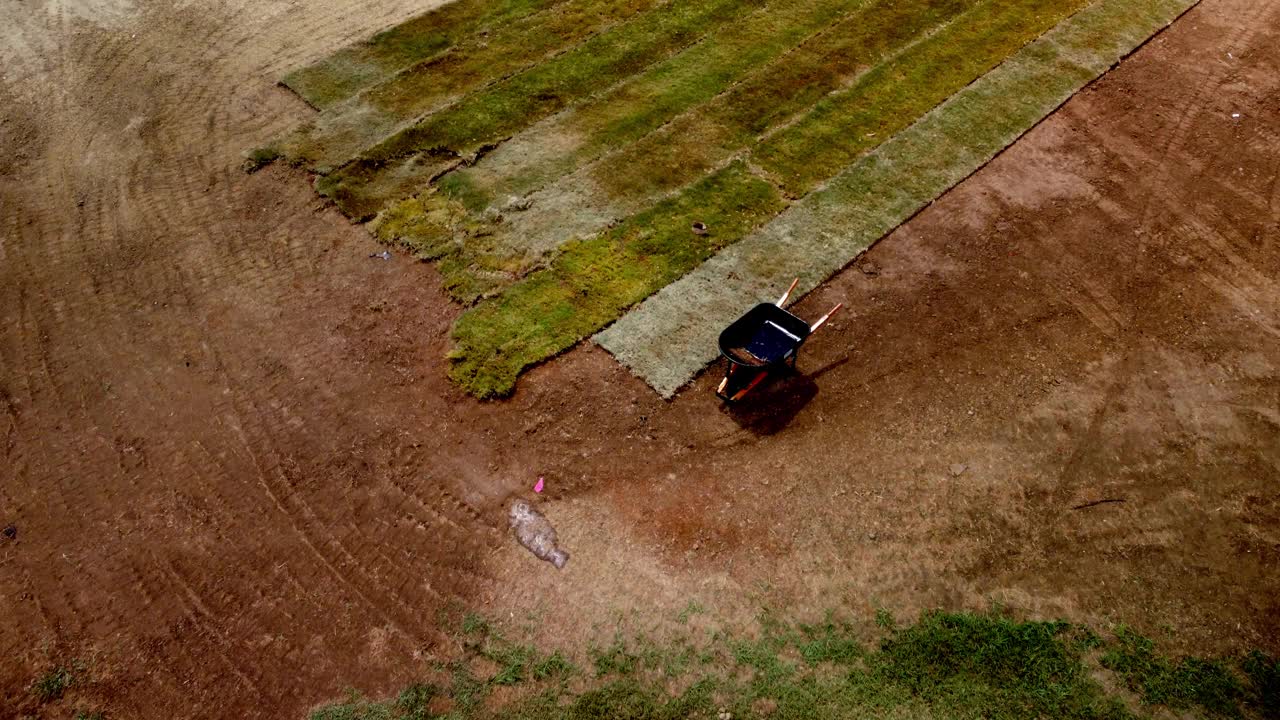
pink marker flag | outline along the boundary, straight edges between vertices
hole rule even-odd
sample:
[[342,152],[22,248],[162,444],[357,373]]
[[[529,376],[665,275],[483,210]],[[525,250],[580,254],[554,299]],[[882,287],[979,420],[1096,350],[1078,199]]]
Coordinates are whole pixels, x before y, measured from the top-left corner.
[[533,489],[535,493],[542,493],[544,486],[544,479],[541,475],[537,481]]

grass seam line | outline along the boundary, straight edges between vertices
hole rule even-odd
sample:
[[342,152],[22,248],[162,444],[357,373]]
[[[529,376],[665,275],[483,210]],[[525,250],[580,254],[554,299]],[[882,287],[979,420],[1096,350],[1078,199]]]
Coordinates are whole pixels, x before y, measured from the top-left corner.
[[[692,18],[681,18],[682,13],[703,17],[704,24],[686,42],[675,42],[655,56],[648,57],[631,72],[613,79],[603,88],[594,88],[570,99],[560,108],[530,121],[523,120],[508,133],[497,133],[502,137],[470,138],[464,141],[447,137],[437,138],[440,142],[449,143],[458,142],[459,148],[442,148],[462,155],[470,155],[478,144],[491,150],[513,135],[527,128],[532,124],[599,92],[612,90],[634,76],[682,52],[732,20],[726,17],[718,20],[719,15],[729,13],[730,3],[717,0],[688,0],[688,6],[679,7],[680,12],[672,11],[669,17],[663,17],[661,8],[674,8],[681,0],[665,0],[653,10],[633,16],[613,29],[620,37],[612,38],[616,42],[622,39],[615,51],[626,47],[625,27],[630,24],[640,39],[644,37],[636,28],[648,21],[660,25],[665,21],[674,27],[662,29],[667,33],[678,32],[682,23],[688,23]],[[405,140],[401,138],[438,115],[448,119],[446,108],[426,116],[418,123],[395,135],[389,136],[329,177],[340,176],[349,168],[367,165],[377,171],[392,163],[398,163],[442,149],[440,146],[422,147],[423,140]],[[409,194],[397,191],[393,196],[379,197],[378,208],[361,212],[340,202],[339,207],[346,215],[367,218],[397,200],[401,200]],[[323,193],[338,198],[343,180],[339,179],[326,187],[317,187]],[[568,56],[567,52],[526,71],[530,74],[552,65],[556,59]],[[622,64],[627,61],[624,53],[610,62]],[[611,32],[597,34],[593,39],[603,41]],[[540,111],[534,107],[526,109],[535,116]],[[574,48],[581,51],[590,40]],[[648,42],[662,44],[661,40],[650,39]],[[765,5],[768,0],[751,0]],[[402,144],[412,146],[402,149],[395,147]],[[518,74],[508,79],[514,84]],[[482,98],[478,93],[467,97]],[[501,95],[501,91],[495,90],[494,95]],[[452,108],[461,107],[461,101]]]
[[[664,0],[663,2],[648,11],[626,19],[611,26],[608,29],[584,39],[583,41],[561,53],[557,53],[539,63],[535,66],[528,68],[520,73],[516,73],[505,79],[509,80],[512,78],[553,61],[572,52],[580,50],[586,44],[631,21],[647,18],[652,13],[657,13],[663,8],[669,7],[677,0]],[[692,43],[689,45],[682,45],[676,46],[666,54],[656,58],[642,66],[638,71],[638,73],[665,59],[670,56],[683,50],[692,45]],[[401,159],[422,152],[422,149],[404,151],[403,154],[392,156],[397,159]],[[610,84],[605,89],[611,89],[629,80],[632,76],[628,75]],[[479,94],[478,92],[469,94],[464,100]],[[436,114],[448,108],[442,108],[441,110],[432,113],[428,113],[427,116]],[[697,40],[701,40],[706,35],[699,35]]]
[[[321,112],[348,100],[368,88],[379,84],[408,68],[438,57],[454,48],[467,36],[486,33],[497,25],[537,16],[561,4],[565,0],[550,0],[543,6],[525,13],[515,10],[514,17],[501,12],[485,17],[486,11],[495,9],[493,2],[468,3],[464,0],[438,3],[426,10],[403,21],[380,29],[361,39],[309,64],[289,72],[279,80],[279,84],[288,88],[310,106]],[[465,19],[432,29],[438,35],[443,36],[437,49],[428,55],[413,59],[386,72],[381,72],[383,68],[373,71],[375,78],[365,83],[356,80],[354,91],[341,96],[332,102],[317,104],[294,85],[309,85],[304,76],[315,73],[324,74],[323,68],[339,62],[359,62],[358,58],[349,57],[375,51],[378,39],[390,37],[416,23],[427,23],[432,16],[446,15],[453,11],[466,13],[468,9],[479,14],[469,22]],[[378,60],[366,60],[366,64],[379,65]],[[459,36],[451,37],[461,31]]]
[[[708,105],[754,79],[761,73],[772,70],[792,54],[801,51],[804,46],[831,31],[855,13],[862,12],[871,4],[871,0],[861,0],[856,6],[852,6],[844,13],[834,18],[825,26],[816,30],[801,41],[767,62],[756,67],[727,85],[717,94],[672,116],[623,145],[603,147],[600,152],[577,166],[570,172],[528,188],[521,194],[530,195],[590,165],[616,155],[632,145],[661,132],[670,125],[702,110]],[[576,103],[543,120],[539,124],[550,121],[572,112],[581,110],[582,103]],[[608,90],[610,91],[637,78],[633,77]],[[768,7],[761,7],[756,12],[768,11]]]
[[[521,272],[521,277],[551,263],[558,248],[575,239],[604,231],[630,214],[676,196],[705,177],[739,161],[747,162],[753,173],[775,186],[784,198],[792,202],[801,197],[791,192],[780,178],[750,159],[757,140],[751,140],[706,166],[704,175],[690,177],[679,185],[674,185],[643,196],[643,205],[636,202],[628,204],[617,198],[606,206],[600,205],[595,208],[613,216],[609,222],[574,232],[565,232],[554,247],[541,253],[537,261]],[[573,172],[542,188],[546,190],[567,182],[572,187],[583,187],[599,174],[601,170],[640,143],[652,138],[673,123],[688,119],[714,101],[727,96],[730,88],[689,111],[678,114],[634,141],[603,153]],[[958,18],[983,6],[986,2],[979,2],[956,17],[933,26],[870,65],[862,68],[849,78],[848,83],[852,84],[879,65],[893,61],[944,29]],[[874,8],[875,4],[869,2],[858,6],[826,28],[810,37],[806,42],[838,25],[847,22],[857,14]],[[756,82],[774,67],[762,66],[740,82]],[[789,124],[805,116],[812,108],[811,104],[796,109],[785,122]],[[461,302],[469,305],[475,297],[454,297]],[[536,201],[539,190],[526,195]],[[502,288],[495,288],[487,294],[499,292]]]
[[[625,22],[669,4],[671,0],[663,0],[652,7],[629,16],[617,18],[598,28],[572,43],[555,49],[453,96],[447,96],[437,105],[397,121],[387,134],[373,142],[362,147],[353,155],[317,174],[327,175],[339,172],[353,163],[359,161],[365,152],[387,139],[411,127],[433,114],[447,110],[471,97],[578,48],[601,34],[608,32]],[[317,108],[322,114],[332,112],[337,116],[342,116],[337,111],[355,111],[359,109],[358,101],[391,85],[394,81],[437,61],[453,52],[457,52],[459,46],[455,44],[430,57],[404,68],[376,83],[366,86],[356,93],[326,108]],[[527,16],[526,20],[545,14],[550,14],[563,9],[564,2]],[[420,153],[412,153],[395,160],[402,160]],[[290,131],[280,139],[289,138],[294,132]],[[371,103],[365,107],[374,108]]]

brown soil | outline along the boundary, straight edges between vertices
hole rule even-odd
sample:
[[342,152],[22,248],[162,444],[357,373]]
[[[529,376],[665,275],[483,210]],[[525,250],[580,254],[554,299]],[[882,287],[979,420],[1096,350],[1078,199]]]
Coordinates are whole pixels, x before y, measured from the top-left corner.
[[[16,524],[17,540],[0,540],[0,708],[67,716],[72,707],[105,708],[115,717],[294,717],[351,686],[382,694],[413,678],[440,637],[439,614],[450,607],[480,607],[495,617],[536,619],[541,636],[572,646],[621,613],[650,624],[696,600],[732,623],[765,602],[804,611],[981,607],[995,599],[1029,614],[1172,629],[1167,646],[1216,653],[1280,646],[1280,246],[1280,6],[1266,0],[1208,0],[802,304],[803,317],[843,300],[848,309],[806,346],[799,376],[770,386],[732,412],[714,400],[715,370],[667,404],[600,351],[586,346],[527,375],[511,402],[470,401],[444,380],[448,328],[455,313],[428,264],[374,259],[370,236],[320,204],[301,176],[276,168],[249,177],[238,170],[241,154],[296,123],[310,111],[272,83],[285,72],[417,10],[391,0],[220,3],[176,10],[163,3],[85,0],[14,9],[5,20],[0,106],[0,525]],[[562,572],[534,558],[506,533],[503,503],[542,474],[549,490],[536,498],[572,559]],[[77,658],[87,662],[86,680],[58,705],[36,709],[27,687],[42,669]]]

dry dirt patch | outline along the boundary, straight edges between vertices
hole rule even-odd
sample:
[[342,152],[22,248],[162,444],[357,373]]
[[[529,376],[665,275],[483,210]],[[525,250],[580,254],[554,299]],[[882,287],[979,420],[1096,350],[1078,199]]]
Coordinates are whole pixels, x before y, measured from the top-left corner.
[[[349,3],[235,3],[196,11],[139,3],[125,27],[97,27],[52,4],[6,25],[4,126],[19,128],[27,158],[0,177],[0,522],[18,526],[17,541],[0,540],[0,704],[56,717],[101,708],[111,717],[297,717],[350,686],[383,696],[417,677],[437,635],[436,612],[452,602],[512,615],[543,607],[538,632],[562,646],[628,612],[641,625],[677,615],[693,597],[719,617],[751,619],[757,599],[816,613],[834,603],[868,614],[879,604],[906,618],[924,606],[982,607],[993,597],[1034,616],[1176,628],[1166,647],[1216,654],[1277,645],[1277,556],[1280,380],[1277,235],[1280,44],[1275,4],[1248,0],[1210,0],[870,253],[871,266],[847,270],[798,308],[804,314],[843,299],[864,309],[839,318],[790,383],[772,386],[764,409],[722,412],[706,377],[668,405],[598,349],[584,348],[532,372],[513,401],[482,406],[444,382],[448,328],[456,313],[429,266],[368,258],[379,246],[317,201],[301,177],[277,170],[244,177],[240,153],[297,123],[309,111],[273,85],[280,74],[405,17],[401,3],[360,3],[361,28]],[[506,536],[502,502],[543,474],[549,481],[541,506],[572,559],[561,574]],[[69,658],[87,661],[90,676],[56,704],[34,709],[30,683]],[[1127,501],[1071,511],[1090,499],[1117,496]]]

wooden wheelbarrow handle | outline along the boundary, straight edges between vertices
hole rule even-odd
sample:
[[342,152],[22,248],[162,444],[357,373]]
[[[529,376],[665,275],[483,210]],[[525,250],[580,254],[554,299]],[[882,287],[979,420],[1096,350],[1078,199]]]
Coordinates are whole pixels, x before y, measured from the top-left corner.
[[781,308],[789,298],[791,294],[797,286],[800,278],[796,277],[793,281],[788,289],[779,299],[776,303],[777,307]]
[[816,321],[810,328],[810,334],[816,331],[832,317],[835,313],[841,309],[843,303],[838,303],[827,313]]

